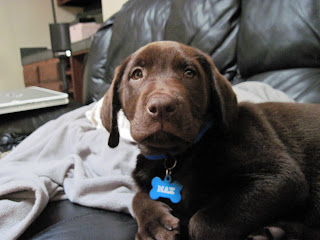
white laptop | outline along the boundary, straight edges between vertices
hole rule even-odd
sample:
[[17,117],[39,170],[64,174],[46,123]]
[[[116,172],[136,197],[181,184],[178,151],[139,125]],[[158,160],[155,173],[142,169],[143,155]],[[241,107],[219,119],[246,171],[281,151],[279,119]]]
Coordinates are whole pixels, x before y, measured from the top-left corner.
[[0,114],[4,114],[8,113],[17,112],[48,107],[67,104],[69,103],[68,94],[39,87],[28,87],[20,89],[5,91],[0,91]]

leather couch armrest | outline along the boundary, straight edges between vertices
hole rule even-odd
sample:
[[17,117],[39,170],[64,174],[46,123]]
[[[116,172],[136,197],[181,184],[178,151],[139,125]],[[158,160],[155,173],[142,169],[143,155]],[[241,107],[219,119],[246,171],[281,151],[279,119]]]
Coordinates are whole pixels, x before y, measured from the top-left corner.
[[55,119],[65,113],[80,107],[83,105],[73,100],[69,100],[71,101],[66,105],[57,106],[51,107],[32,110],[12,113],[0,115],[0,134],[9,133],[9,134],[14,133],[24,135],[28,135],[48,121]]

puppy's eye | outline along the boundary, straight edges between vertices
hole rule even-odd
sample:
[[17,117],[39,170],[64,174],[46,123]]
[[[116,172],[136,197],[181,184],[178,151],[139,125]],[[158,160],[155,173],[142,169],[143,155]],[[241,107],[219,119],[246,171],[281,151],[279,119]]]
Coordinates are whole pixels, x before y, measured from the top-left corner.
[[133,80],[137,80],[142,78],[143,76],[143,74],[141,70],[139,69],[135,69],[137,70],[133,70],[135,71],[133,72],[131,77]]
[[185,76],[189,78],[193,78],[196,74],[194,70],[190,69],[186,69],[184,73],[184,77]]

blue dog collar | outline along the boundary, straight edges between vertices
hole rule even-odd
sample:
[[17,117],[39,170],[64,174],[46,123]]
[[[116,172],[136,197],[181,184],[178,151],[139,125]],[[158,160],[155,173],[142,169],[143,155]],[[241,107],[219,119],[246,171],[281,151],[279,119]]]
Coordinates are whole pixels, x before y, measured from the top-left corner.
[[194,143],[198,143],[204,135],[213,125],[213,121],[211,121],[206,124],[206,125],[201,131],[195,140]]
[[142,155],[149,160],[162,160],[167,158],[168,157],[164,154],[161,154],[157,155]]
[[[194,143],[198,143],[204,135],[213,125],[213,121],[209,121],[206,125],[201,131],[198,135],[194,142]],[[157,155],[142,155],[149,160],[163,160],[167,158],[167,155],[165,154],[161,154]]]

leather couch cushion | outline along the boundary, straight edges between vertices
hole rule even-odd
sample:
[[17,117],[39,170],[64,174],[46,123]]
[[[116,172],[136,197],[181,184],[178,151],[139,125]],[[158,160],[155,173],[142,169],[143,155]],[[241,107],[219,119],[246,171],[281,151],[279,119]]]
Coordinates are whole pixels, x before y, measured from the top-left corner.
[[50,202],[44,210],[28,229],[19,239],[20,240],[26,239],[39,240],[57,240],[55,239],[64,240],[86,240],[91,239],[98,240],[102,240],[106,239],[111,240],[129,240],[134,239],[134,236],[137,230],[137,225],[135,220],[130,216],[126,214],[85,207],[74,204],[67,200],[64,201]]
[[[165,39],[172,40],[196,47],[205,52],[211,55],[217,67],[227,78],[231,79],[236,73],[236,44],[239,25],[240,10],[239,1],[235,0],[227,0],[223,1],[217,0],[177,0],[173,2],[172,9],[166,26]],[[233,72],[231,75],[225,74]]]
[[243,0],[241,8],[242,8],[238,47],[238,60],[241,76],[246,77],[267,71],[274,70],[292,68],[315,67],[320,67],[320,59],[319,55],[320,49],[320,0],[312,0],[294,1],[290,0],[270,1]]
[[320,68],[298,68],[300,69],[277,70],[258,74],[245,80],[247,81],[257,81],[266,83],[275,88],[283,91],[293,99],[298,102],[320,103]]

